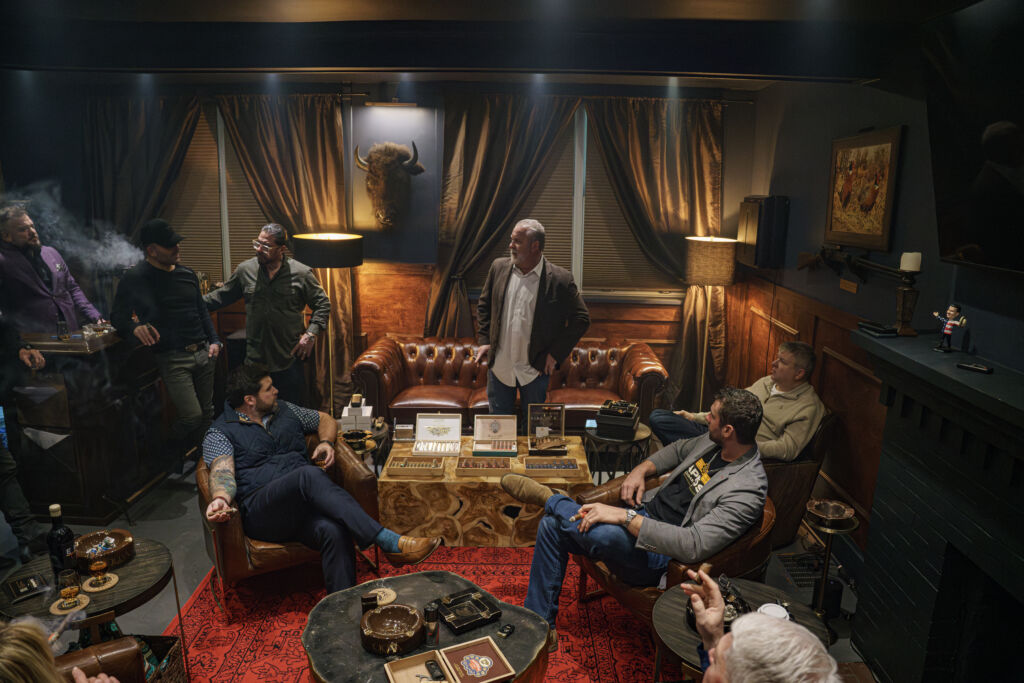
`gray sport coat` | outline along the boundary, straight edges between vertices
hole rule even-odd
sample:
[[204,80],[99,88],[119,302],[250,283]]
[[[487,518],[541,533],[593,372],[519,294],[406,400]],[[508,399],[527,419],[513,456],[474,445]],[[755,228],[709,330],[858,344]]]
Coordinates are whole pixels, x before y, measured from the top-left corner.
[[[767,495],[767,479],[757,448],[753,446],[747,453],[719,470],[692,500],[681,525],[676,525],[648,518],[643,521],[636,542],[636,548],[667,555],[683,563],[699,562],[706,559],[729,545],[760,519]],[[707,434],[699,437],[676,441],[648,458],[656,467],[659,475],[672,469],[671,474],[659,488],[645,492],[644,503],[651,501],[660,489],[677,477],[700,457],[713,451],[716,446]]]

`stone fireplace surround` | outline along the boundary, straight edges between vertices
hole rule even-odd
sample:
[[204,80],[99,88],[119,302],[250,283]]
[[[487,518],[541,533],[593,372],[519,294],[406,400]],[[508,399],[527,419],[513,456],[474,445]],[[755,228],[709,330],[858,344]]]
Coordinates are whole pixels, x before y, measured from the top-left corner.
[[[852,640],[876,675],[884,681],[953,680],[1005,680],[1021,673],[1020,649],[1024,642],[1024,460],[1024,374],[959,353],[941,354],[931,350],[938,337],[879,339],[855,331],[852,339],[873,356],[875,373],[882,381],[881,400],[888,408]],[[956,368],[957,361],[993,364],[995,373],[987,376]],[[1003,672],[991,679],[984,671]]]

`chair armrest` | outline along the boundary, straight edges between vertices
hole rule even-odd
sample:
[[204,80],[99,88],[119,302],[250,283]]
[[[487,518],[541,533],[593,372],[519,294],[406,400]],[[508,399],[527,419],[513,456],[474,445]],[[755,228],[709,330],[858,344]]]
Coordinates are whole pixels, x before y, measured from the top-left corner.
[[206,509],[211,501],[209,478],[209,469],[201,456],[196,469],[197,498],[201,522],[204,526],[208,557],[216,566],[222,580],[230,583],[237,577],[247,576],[248,570],[248,558],[243,527],[240,513],[235,513],[225,522],[212,522],[206,519]]
[[382,415],[390,420],[390,403],[406,386],[405,362],[400,344],[394,338],[382,337],[358,357],[352,367],[352,375],[354,380],[361,389],[368,404],[376,407],[378,415]]
[[379,519],[377,479],[374,473],[363,460],[358,457],[348,444],[339,437],[335,454],[335,469],[337,473],[336,481],[357,501],[366,513],[374,519]]
[[648,417],[654,406],[655,398],[662,389],[668,377],[668,372],[648,344],[639,342],[629,345],[623,357],[619,382],[619,394],[623,399],[638,404],[642,421],[646,424]]
[[[575,496],[575,501],[581,505],[592,503],[601,503],[618,507],[624,507],[624,503],[619,497],[622,484],[626,477],[620,476],[601,485],[582,491],[578,491]],[[647,478],[645,482],[645,490],[649,490],[660,486],[668,474]]]
[[123,637],[115,640],[94,645],[84,649],[68,653],[55,659],[57,673],[67,681],[72,681],[71,669],[77,666],[88,676],[96,676],[103,673],[116,678],[122,683],[145,683],[145,676],[143,658],[138,641],[132,637]]

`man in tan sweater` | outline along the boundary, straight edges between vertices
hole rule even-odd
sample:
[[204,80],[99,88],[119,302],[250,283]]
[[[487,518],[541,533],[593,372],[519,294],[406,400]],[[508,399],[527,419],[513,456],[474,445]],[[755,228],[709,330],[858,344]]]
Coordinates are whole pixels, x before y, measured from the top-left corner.
[[[813,347],[803,342],[794,341],[781,343],[770,375],[754,382],[747,390],[756,395],[763,403],[764,415],[755,439],[762,457],[786,461],[794,460],[810,440],[824,415],[825,408],[808,381],[816,362]],[[707,413],[690,413],[685,410],[673,411],[655,409],[649,417],[651,429],[665,446],[679,439],[697,437],[707,431]]]

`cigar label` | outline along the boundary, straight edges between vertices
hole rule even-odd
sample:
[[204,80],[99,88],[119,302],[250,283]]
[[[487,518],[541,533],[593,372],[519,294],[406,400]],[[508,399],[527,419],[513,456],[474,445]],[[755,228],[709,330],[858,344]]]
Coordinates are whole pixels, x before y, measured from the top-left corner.
[[569,521],[571,522],[575,522],[580,520],[581,519],[585,516],[586,512],[581,510],[571,517]]

